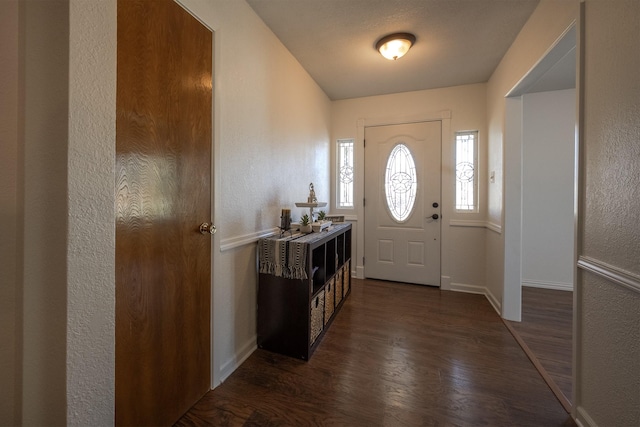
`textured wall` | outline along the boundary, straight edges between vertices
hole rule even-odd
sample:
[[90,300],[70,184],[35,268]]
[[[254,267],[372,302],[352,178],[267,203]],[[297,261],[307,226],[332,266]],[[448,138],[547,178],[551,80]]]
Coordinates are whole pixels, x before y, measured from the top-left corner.
[[[537,62],[578,16],[579,0],[558,1],[554,0],[541,0],[541,1],[492,75],[487,85],[488,158],[488,171],[495,171],[495,183],[490,184],[488,190],[488,220],[494,223],[503,225],[504,188],[503,169],[505,110],[505,96]],[[504,259],[496,261],[495,254],[504,253],[504,235],[500,239],[490,238],[486,249],[490,259],[487,265],[487,287],[502,300],[504,281],[503,277]]]
[[114,417],[114,341],[115,299],[114,275],[115,269],[114,186],[115,136],[116,50],[116,0],[87,1],[71,0],[69,14],[70,48],[69,65],[68,189],[67,304],[67,425],[112,425]]
[[635,0],[587,1],[585,5],[584,133],[582,166],[585,176],[581,189],[582,204],[580,257],[589,264],[600,263],[605,276],[614,273],[627,279],[628,286],[624,287],[610,277],[584,272],[579,277],[577,356],[577,394],[578,416],[586,425],[640,425],[640,229],[638,222],[640,206],[640,82],[637,77],[640,66],[640,39],[638,29],[640,18],[640,3]]

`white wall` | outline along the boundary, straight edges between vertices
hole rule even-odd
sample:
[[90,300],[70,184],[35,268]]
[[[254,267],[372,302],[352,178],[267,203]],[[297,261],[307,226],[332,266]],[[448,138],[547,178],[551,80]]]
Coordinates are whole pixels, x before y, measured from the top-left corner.
[[584,177],[580,187],[581,207],[578,254],[580,258],[577,287],[576,339],[576,404],[578,418],[584,426],[640,426],[640,229],[638,222],[640,207],[640,86],[637,76],[640,65],[640,39],[637,32],[640,19],[640,3],[635,0],[621,0],[602,2],[589,0],[585,3],[584,42],[584,124],[582,169]]
[[[331,147],[332,153],[331,172],[331,205],[335,206],[336,193],[335,188],[336,149],[335,144],[338,138],[356,138],[355,157],[354,209],[331,209],[332,213],[344,214],[353,220],[356,237],[353,242],[354,269],[359,277],[363,277],[364,210],[361,203],[364,193],[364,149],[358,123],[375,121],[398,122],[439,116],[442,111],[450,112],[449,128],[443,128],[442,154],[443,162],[442,197],[442,249],[441,272],[443,289],[455,288],[485,293],[485,270],[484,266],[486,194],[486,147],[487,139],[484,110],[485,104],[485,84],[477,84],[455,87],[334,101],[332,105]],[[455,184],[453,180],[454,162],[454,132],[464,130],[478,130],[480,150],[479,167],[480,193],[480,212],[467,214],[453,212]]]
[[213,382],[215,386],[227,376],[256,348],[256,259],[254,243],[259,236],[272,231],[278,225],[282,208],[292,208],[295,219],[303,210],[295,207],[295,202],[306,201],[309,183],[313,181],[318,199],[325,200],[329,198],[329,152],[330,100],[244,1],[181,0],[182,4],[215,32],[214,64],[214,151],[215,161],[214,222],[218,228],[213,247]]
[[567,290],[573,289],[574,254],[574,192],[576,96],[574,89],[558,91],[527,94],[523,95],[522,115],[523,119],[522,176],[522,285]]
[[115,333],[115,189],[116,53],[116,0],[86,1],[72,0],[69,9],[69,90],[67,200],[67,334],[66,345],[67,403],[66,412],[68,425],[104,425],[113,424],[115,359],[114,337]]
[[[488,185],[488,221],[497,224],[504,230],[505,219],[503,214],[504,198],[504,170],[506,166],[502,160],[509,154],[504,152],[505,143],[504,136],[506,95],[545,54],[545,53],[562,34],[578,17],[579,1],[542,0],[541,1],[492,75],[487,85],[488,164],[488,171],[495,171],[495,182]],[[501,305],[505,295],[504,268],[505,258],[504,235],[496,233],[487,233],[486,284],[491,293],[497,296]]]

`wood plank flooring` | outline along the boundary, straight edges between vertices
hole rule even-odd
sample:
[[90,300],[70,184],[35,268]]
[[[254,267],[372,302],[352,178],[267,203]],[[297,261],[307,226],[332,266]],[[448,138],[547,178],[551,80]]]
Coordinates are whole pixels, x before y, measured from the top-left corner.
[[568,405],[572,400],[572,344],[573,292],[527,287],[522,287],[522,322],[507,322],[521,338],[536,358],[553,383],[566,400]]
[[575,426],[574,422],[562,407],[484,296],[444,291],[434,288],[371,280],[353,280],[351,294],[309,362],[303,361],[257,349],[221,386],[206,394],[176,425],[181,426],[439,426]]

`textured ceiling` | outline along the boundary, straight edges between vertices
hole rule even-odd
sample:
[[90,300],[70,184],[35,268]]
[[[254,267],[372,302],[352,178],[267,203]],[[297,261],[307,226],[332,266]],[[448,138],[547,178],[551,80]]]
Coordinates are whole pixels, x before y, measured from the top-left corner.
[[[333,100],[486,82],[540,0],[246,0],[249,4],[329,96]],[[393,32],[409,32],[416,35],[416,42],[406,56],[395,61],[384,59],[375,49],[375,43],[381,37]]]

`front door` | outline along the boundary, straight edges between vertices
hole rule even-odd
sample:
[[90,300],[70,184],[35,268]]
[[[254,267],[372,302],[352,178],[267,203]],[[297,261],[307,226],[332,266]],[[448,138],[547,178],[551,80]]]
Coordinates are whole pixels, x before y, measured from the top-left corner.
[[440,224],[441,140],[441,121],[365,127],[365,254],[364,267],[365,277],[436,286],[440,286]]
[[199,233],[200,224],[211,220],[212,64],[212,33],[172,0],[118,0],[117,27],[116,220],[116,300],[115,409],[116,425],[171,425],[210,389],[210,352],[211,236]]

